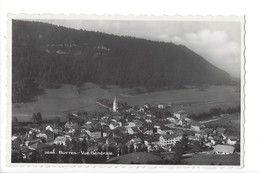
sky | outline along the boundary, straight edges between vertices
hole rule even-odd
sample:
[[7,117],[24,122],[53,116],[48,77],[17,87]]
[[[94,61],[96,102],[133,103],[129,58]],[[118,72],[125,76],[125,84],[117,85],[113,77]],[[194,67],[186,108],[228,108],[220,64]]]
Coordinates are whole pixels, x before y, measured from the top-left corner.
[[126,20],[66,20],[56,19],[54,20],[40,20],[40,21],[71,28],[103,32],[111,34],[131,36],[141,38],[157,41],[171,42],[175,44],[180,44],[184,45],[200,55],[208,61],[218,67],[224,70],[234,77],[240,77],[241,63],[241,23],[237,21],[232,22],[228,21],[158,21]]

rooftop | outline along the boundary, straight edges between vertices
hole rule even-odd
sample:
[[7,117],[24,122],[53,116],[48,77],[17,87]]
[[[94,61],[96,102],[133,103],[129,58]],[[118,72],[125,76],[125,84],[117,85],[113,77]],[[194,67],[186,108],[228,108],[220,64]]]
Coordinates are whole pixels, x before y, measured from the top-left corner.
[[176,111],[175,113],[182,114],[186,114],[186,111],[182,110],[178,110],[180,111]]
[[233,153],[235,148],[233,146],[225,145],[217,145],[212,147],[215,149],[212,151],[216,152],[231,153]]
[[175,133],[173,134],[169,134],[163,135],[161,136],[165,139],[170,139],[175,138],[179,136],[182,136],[182,133]]

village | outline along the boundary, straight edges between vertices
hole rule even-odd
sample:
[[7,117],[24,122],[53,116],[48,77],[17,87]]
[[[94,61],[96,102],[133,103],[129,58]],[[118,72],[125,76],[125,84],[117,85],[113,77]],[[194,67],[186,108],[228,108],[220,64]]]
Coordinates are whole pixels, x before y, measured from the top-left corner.
[[[64,124],[58,120],[42,122],[41,118],[38,120],[40,113],[33,115],[33,122],[28,124],[13,121],[12,140],[12,161],[17,163],[22,162],[28,162],[32,163],[36,162],[59,163],[109,163],[109,159],[132,153],[153,153],[160,156],[165,162],[154,161],[153,164],[180,164],[183,156],[191,155],[195,153],[203,153],[209,155],[231,155],[240,153],[240,137],[231,133],[225,128],[220,126],[215,128],[209,127],[202,122],[191,119],[185,110],[181,110],[173,112],[169,103],[164,103],[153,106],[147,104],[140,106],[130,106],[125,103],[118,102],[116,98],[111,102],[103,98],[97,102],[102,108],[99,112],[94,115],[90,116],[85,112],[71,112],[67,114],[67,120]],[[218,116],[229,116],[226,114],[222,114]]]

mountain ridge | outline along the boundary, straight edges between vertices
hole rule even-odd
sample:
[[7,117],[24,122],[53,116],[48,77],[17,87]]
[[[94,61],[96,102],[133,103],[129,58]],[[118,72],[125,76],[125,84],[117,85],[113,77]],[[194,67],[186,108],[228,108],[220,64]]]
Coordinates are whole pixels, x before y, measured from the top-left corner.
[[216,67],[199,55],[183,45],[178,45],[171,43],[154,41],[126,36],[118,36],[99,32],[79,30],[38,22],[13,20],[12,31],[13,40],[12,44],[13,88],[13,101],[19,101],[27,95],[38,92],[35,90],[40,87],[58,87],[61,83],[66,83],[80,85],[85,82],[93,82],[104,86],[108,84],[119,85],[123,87],[127,87],[144,86],[152,90],[158,88],[180,88],[186,85],[193,85],[208,84],[219,85],[232,83],[228,73]]

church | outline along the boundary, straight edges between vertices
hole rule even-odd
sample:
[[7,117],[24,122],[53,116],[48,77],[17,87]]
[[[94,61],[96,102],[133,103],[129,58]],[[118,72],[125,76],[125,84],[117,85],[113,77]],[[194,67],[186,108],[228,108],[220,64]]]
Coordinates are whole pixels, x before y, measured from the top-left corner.
[[118,106],[117,99],[115,97],[113,103],[113,109],[112,107],[113,112],[117,112],[118,110]]

